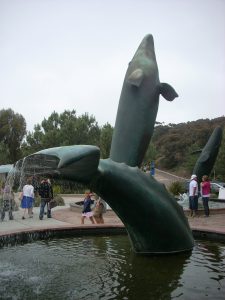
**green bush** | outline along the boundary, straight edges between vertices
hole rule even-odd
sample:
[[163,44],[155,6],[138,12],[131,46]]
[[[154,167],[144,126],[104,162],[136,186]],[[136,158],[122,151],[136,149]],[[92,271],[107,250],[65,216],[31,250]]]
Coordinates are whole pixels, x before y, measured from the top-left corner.
[[[64,200],[61,196],[57,195],[55,195],[54,198],[54,200],[56,200],[58,206],[64,206],[65,204]],[[38,196],[35,196],[34,206],[37,207],[39,207],[41,202],[41,198],[38,194]]]
[[174,181],[176,182],[172,182],[170,186],[168,188],[169,192],[175,196],[180,194],[181,192],[181,194],[185,192],[184,184],[183,183],[179,181]]
[[54,185],[53,188],[53,193],[54,195],[59,194],[63,193],[62,192],[62,189],[60,185]]

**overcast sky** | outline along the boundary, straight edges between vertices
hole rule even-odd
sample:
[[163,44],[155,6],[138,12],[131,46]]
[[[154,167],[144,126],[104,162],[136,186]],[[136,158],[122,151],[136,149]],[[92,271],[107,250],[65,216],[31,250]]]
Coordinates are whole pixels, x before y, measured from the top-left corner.
[[27,123],[27,129],[33,131],[35,124],[40,123],[54,111],[61,113],[65,110],[75,109],[79,117],[86,112],[95,117],[100,126],[108,122],[114,126],[121,89],[128,64],[144,36],[149,33],[153,34],[160,78],[161,82],[166,82],[172,85],[180,96],[172,102],[168,102],[161,97],[158,114],[157,121],[168,123],[178,123],[196,120],[202,118],[216,118],[225,114],[225,0],[98,0],[0,0],[0,109],[10,108],[23,115]]

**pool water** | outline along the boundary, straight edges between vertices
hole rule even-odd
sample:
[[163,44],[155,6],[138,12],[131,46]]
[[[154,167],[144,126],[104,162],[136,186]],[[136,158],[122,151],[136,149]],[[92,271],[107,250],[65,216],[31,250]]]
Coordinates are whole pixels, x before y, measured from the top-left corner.
[[0,299],[44,299],[91,299],[127,299],[131,300],[160,299],[224,299],[225,291],[225,244],[216,242],[196,240],[196,245],[191,253],[162,256],[138,256],[131,251],[129,239],[125,234],[118,236],[91,236],[63,238],[41,241],[10,247],[4,247],[0,249]]

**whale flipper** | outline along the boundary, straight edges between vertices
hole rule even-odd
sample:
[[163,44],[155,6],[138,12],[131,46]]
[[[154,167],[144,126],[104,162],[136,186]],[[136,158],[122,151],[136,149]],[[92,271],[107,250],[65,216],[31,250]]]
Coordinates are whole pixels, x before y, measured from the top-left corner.
[[139,87],[142,82],[144,78],[144,74],[143,70],[138,68],[139,69],[137,69],[131,73],[127,80],[127,82],[134,86]]
[[178,95],[173,87],[167,83],[161,83],[160,86],[160,94],[168,101],[173,101],[177,96],[178,98]]

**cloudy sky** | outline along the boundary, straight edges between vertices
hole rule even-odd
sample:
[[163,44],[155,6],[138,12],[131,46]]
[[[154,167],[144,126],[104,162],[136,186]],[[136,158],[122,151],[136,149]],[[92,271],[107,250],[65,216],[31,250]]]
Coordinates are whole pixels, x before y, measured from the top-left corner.
[[166,82],[172,85],[180,96],[171,103],[161,97],[157,121],[168,123],[177,123],[191,121],[203,118],[214,118],[225,115],[224,97],[225,93],[225,0],[219,0],[34,0],[0,0],[0,109],[10,108],[23,115],[27,123],[27,129],[32,131],[35,124],[40,123],[54,111],[61,113],[65,110],[75,109],[79,116],[86,112],[95,117],[100,126],[108,122],[114,126],[120,94],[124,77],[128,64],[144,36],[149,33],[153,34],[160,78],[161,82]]

